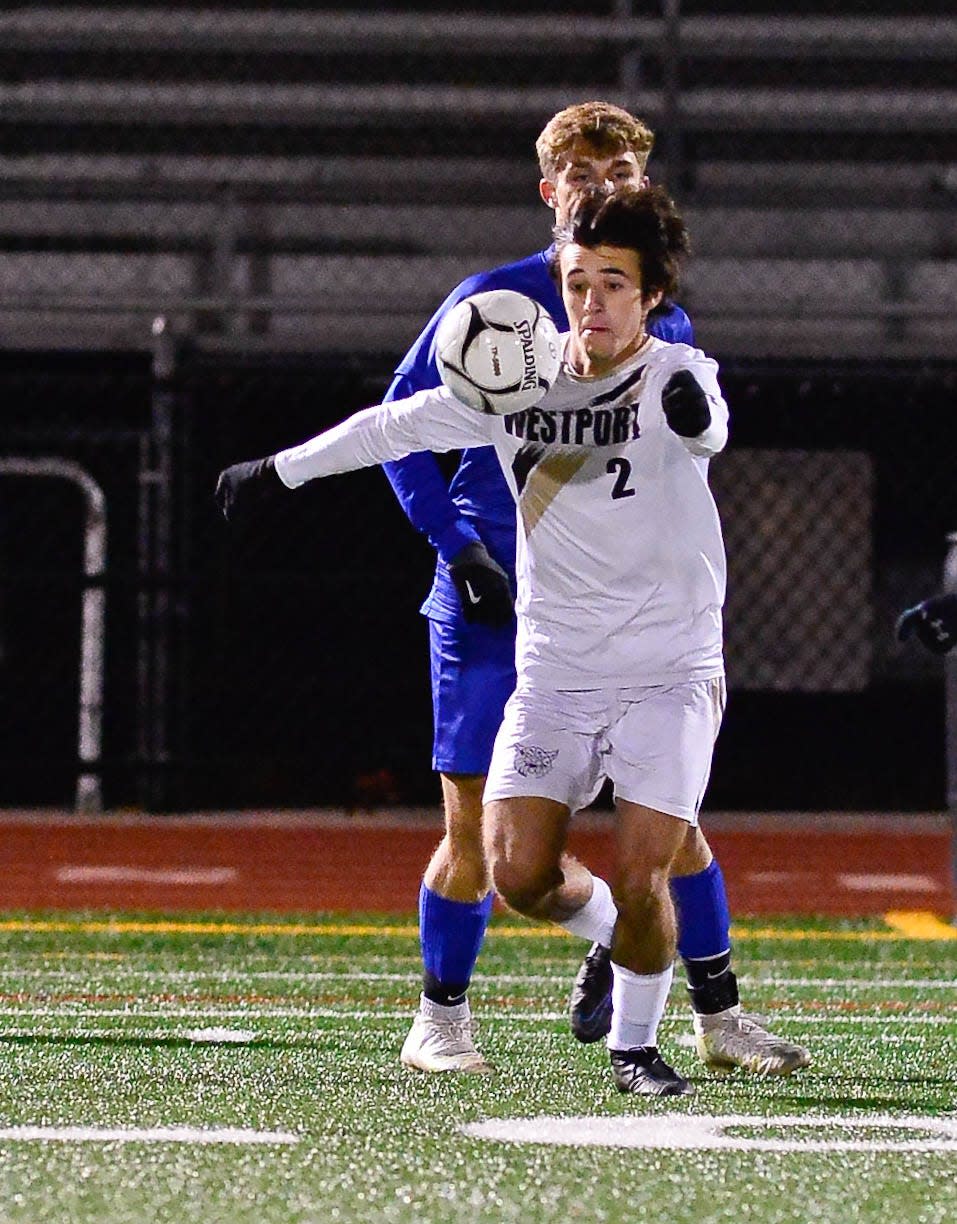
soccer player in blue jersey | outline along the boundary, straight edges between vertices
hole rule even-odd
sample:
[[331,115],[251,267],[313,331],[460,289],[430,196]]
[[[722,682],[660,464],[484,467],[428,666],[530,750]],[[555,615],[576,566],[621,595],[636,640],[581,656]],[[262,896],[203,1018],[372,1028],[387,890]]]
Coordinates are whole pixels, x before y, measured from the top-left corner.
[[[420,935],[425,974],[420,1006],[401,1052],[402,1063],[426,1071],[482,1072],[491,1069],[475,1045],[467,991],[491,911],[492,895],[482,849],[482,795],[496,731],[515,684],[513,592],[516,533],[515,506],[492,447],[466,449],[449,484],[432,454],[418,452],[384,467],[409,521],[428,537],[438,556],[434,584],[421,610],[429,622],[434,724],[433,766],[441,776],[446,831],[424,874],[419,897]],[[715,1070],[740,1066],[766,1074],[786,1074],[810,1062],[807,1051],[772,1035],[741,1009],[731,959],[728,906],[721,871],[702,833],[693,827],[673,867],[672,888],[679,919],[679,950],[688,976],[698,1054]],[[542,199],[562,224],[587,188],[642,185],[653,140],[651,130],[625,110],[599,101],[568,107],[551,118],[537,141]],[[400,399],[439,384],[433,345],[436,326],[451,306],[474,293],[503,288],[520,291],[545,306],[562,332],[569,326],[560,295],[549,273],[550,248],[467,279],[450,293],[400,364],[386,400]],[[571,1028],[580,1041],[597,1041],[610,1029],[612,975],[609,948],[596,942],[584,960],[572,992]],[[679,306],[665,302],[649,321],[649,333],[666,341],[693,342],[690,320]],[[606,914],[610,931],[616,914],[608,885],[598,880],[589,909]]]

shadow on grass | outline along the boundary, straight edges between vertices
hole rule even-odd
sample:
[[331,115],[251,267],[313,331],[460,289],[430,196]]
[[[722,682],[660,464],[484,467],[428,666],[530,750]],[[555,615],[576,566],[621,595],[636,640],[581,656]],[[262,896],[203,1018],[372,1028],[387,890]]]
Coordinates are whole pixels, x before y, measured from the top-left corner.
[[[803,1073],[799,1079],[745,1077],[716,1080],[697,1078],[693,1080],[701,1095],[710,1087],[715,1087],[728,1096],[747,1099],[749,1106],[763,1098],[779,1104],[783,1101],[798,1108],[872,1111],[900,1109],[904,1105],[911,1107],[919,1103],[922,1094],[937,1098],[942,1094],[952,1098],[957,1085],[953,1077],[909,1075],[896,1076],[858,1075],[850,1076],[816,1075]],[[768,1091],[772,1086],[780,1090],[772,1095]]]

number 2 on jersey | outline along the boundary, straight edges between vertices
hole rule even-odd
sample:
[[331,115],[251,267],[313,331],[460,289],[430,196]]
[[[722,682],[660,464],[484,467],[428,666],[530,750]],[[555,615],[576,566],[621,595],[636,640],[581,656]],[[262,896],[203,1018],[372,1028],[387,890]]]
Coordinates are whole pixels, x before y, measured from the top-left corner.
[[620,499],[635,495],[636,490],[629,486],[628,482],[631,475],[631,464],[626,458],[617,457],[608,460],[606,469],[609,474],[614,474],[616,478],[611,494],[612,499]]

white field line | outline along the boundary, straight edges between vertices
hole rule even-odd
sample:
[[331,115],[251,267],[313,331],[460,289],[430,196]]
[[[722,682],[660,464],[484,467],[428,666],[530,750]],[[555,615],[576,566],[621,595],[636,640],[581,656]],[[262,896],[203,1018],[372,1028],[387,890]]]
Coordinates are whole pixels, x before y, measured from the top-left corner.
[[253,1144],[286,1145],[299,1143],[300,1137],[289,1132],[273,1131],[261,1131],[239,1128],[207,1128],[184,1126],[146,1127],[97,1127],[65,1125],[21,1126],[0,1128],[0,1141],[9,1142],[25,1141],[84,1142],[129,1142],[249,1145]]
[[[67,1041],[74,1043],[85,1041],[103,1042],[114,1041],[127,1045],[153,1042],[163,1044],[182,1043],[196,1048],[229,1047],[234,1050],[259,1045],[269,1046],[275,1042],[305,1046],[312,1040],[310,1035],[300,1033],[275,1037],[264,1031],[242,1040],[191,1036],[188,1031],[173,1031],[169,1029],[153,1029],[131,1030],[127,1028],[102,1026],[97,1028],[70,1029],[32,1028],[0,1029],[0,1042],[14,1040],[24,1042],[40,1040],[48,1042]],[[681,1023],[677,1019],[667,1020],[662,1023],[662,1030],[667,1032],[667,1041],[683,1049],[694,1049],[694,1035],[686,1030],[675,1031]],[[883,1033],[881,1041],[888,1046],[903,1046],[925,1039],[921,1036],[895,1033]],[[815,1046],[829,1043],[842,1044],[847,1040],[847,1034],[834,1032],[814,1035]],[[344,1025],[327,1026],[322,1031],[325,1038],[340,1033],[348,1037],[355,1030]]]
[[759,978],[740,975],[738,979],[739,984],[757,987],[765,986],[807,988],[826,990],[909,989],[957,991],[957,978],[933,979],[929,978],[919,979],[898,978],[894,979],[862,979],[856,978],[840,979],[836,978],[822,979],[803,977],[773,977]]
[[146,868],[129,865],[65,865],[58,868],[55,873],[56,882],[63,884],[78,884],[82,883],[113,884],[140,883],[179,886],[215,886],[234,882],[238,877],[238,872],[232,867]]
[[[849,891],[860,892],[939,892],[944,890],[945,884],[928,874],[913,873],[875,872],[869,873],[835,872],[831,878],[841,887]],[[770,886],[820,879],[820,873],[804,869],[745,871],[745,878],[754,884]]]
[[842,886],[851,891],[882,891],[886,890],[907,892],[942,891],[944,885],[932,877],[924,874],[902,873],[838,873],[837,878]]
[[[114,957],[60,954],[55,956],[0,952],[0,982],[48,979],[52,982],[116,980],[202,980],[240,982],[248,979],[321,981],[418,982],[421,977],[421,961],[418,956],[388,958],[389,962],[408,966],[404,970],[354,970],[355,956],[342,956],[342,970],[335,968],[340,959],[337,955],[303,957],[304,961],[334,966],[323,970],[294,970],[256,969],[248,959],[233,967],[225,967],[222,961],[211,962],[208,968],[165,971],[146,963],[147,954],[121,955]],[[814,958],[794,964],[820,973],[821,977],[798,973],[790,976],[780,973],[780,959],[747,958],[748,972],[737,972],[738,983],[752,987],[813,986],[853,987],[859,984],[882,988],[914,987],[932,989],[957,986],[957,959],[953,978],[940,978],[941,956],[926,959],[911,958],[900,968],[914,973],[923,972],[924,977],[846,977],[847,961]],[[477,971],[471,981],[483,985],[531,983],[546,986],[569,985],[579,962],[573,959],[552,966],[551,960],[544,963],[551,971],[525,974]],[[681,965],[676,965],[675,985],[684,985]]]
[[[313,1043],[317,1035],[309,1031],[299,1031],[274,1035],[267,1030],[257,1031],[245,1030],[241,1041],[236,1037],[203,1036],[186,1031],[169,1029],[131,1029],[116,1025],[69,1029],[50,1028],[41,1024],[35,1027],[22,1027],[0,1030],[0,1043],[15,1041],[21,1044],[35,1042],[75,1044],[114,1042],[121,1045],[179,1045],[193,1049],[226,1048],[232,1050],[268,1047],[276,1045],[304,1047]],[[932,1027],[919,1032],[882,1032],[881,1039],[888,1047],[923,1047],[932,1042],[936,1049],[941,1037]],[[685,1049],[694,1050],[694,1036],[683,1023],[676,1019],[663,1021],[661,1031],[667,1043]],[[841,1046],[849,1039],[845,1031],[815,1032],[814,1045],[831,1044]],[[324,1023],[320,1034],[326,1040],[341,1035],[346,1038],[355,1031],[352,1025]],[[214,1034],[221,1030],[207,1030]]]
[[[303,982],[330,982],[409,983],[417,978],[416,972],[404,973],[348,970],[338,971],[295,971],[236,969],[225,972],[221,969],[199,970],[140,970],[132,966],[110,966],[108,977],[111,983],[130,980],[144,983],[197,982],[228,983],[261,980]],[[823,978],[738,974],[738,984],[760,987],[796,987],[835,990],[888,989],[957,990],[957,976],[949,978]],[[475,974],[472,980],[473,987],[493,988],[498,985],[568,986],[574,964],[566,974]],[[22,969],[0,969],[0,979],[8,978],[18,980],[47,979],[51,981],[76,980],[88,982],[97,976],[81,969],[31,967]]]
[[[263,1020],[301,1019],[376,1020],[385,1021],[408,1020],[411,1008],[356,1009],[329,1007],[195,1007],[141,1008],[133,1004],[124,1008],[99,1008],[95,1006],[56,1003],[46,1007],[0,1007],[0,1017],[63,1019],[123,1018],[128,1020],[147,1019],[175,1020],[184,1018]],[[816,1024],[865,1024],[930,1026],[945,1025],[957,1027],[957,1016],[918,1013],[913,1015],[883,1015],[807,1014],[793,1012],[774,1012],[775,1023]],[[567,1011],[524,1011],[482,1008],[482,1019],[515,1023],[567,1021]],[[5,1033],[0,1027],[0,1040]],[[671,1023],[681,1022],[675,1017]]]
[[[15,974],[19,965],[26,971],[45,969],[52,973],[65,969],[75,971],[83,964],[99,964],[122,971],[140,968],[147,972],[152,972],[157,955],[147,950],[109,953],[63,949],[38,951],[10,946],[0,949],[0,976]],[[295,959],[305,965],[342,966],[342,972],[401,972],[397,970],[354,970],[357,961],[422,968],[418,949],[385,955],[371,953],[313,952],[296,954]],[[736,960],[746,960],[750,978],[778,975],[782,962],[781,956],[738,954]],[[832,969],[832,976],[849,969],[848,961],[840,956],[811,955],[789,958],[788,963],[798,967]],[[535,956],[531,963],[557,975],[579,964],[575,956],[576,949],[569,945],[562,956]],[[264,972],[297,974],[295,970],[274,970],[275,956],[258,953],[244,956],[236,972],[259,972],[255,967],[262,964]],[[902,971],[939,965],[941,948],[921,948],[922,955],[909,956],[900,966]],[[194,964],[210,966],[208,970],[198,968],[182,972],[223,972],[224,958],[191,953],[190,958]],[[496,963],[497,951],[483,953],[482,960],[486,965]],[[485,976],[500,976],[493,971],[484,969]],[[336,968],[324,968],[315,972],[336,972]],[[584,955],[585,944],[577,947],[579,955]]]
[[[653,1116],[504,1118],[468,1123],[459,1128],[468,1136],[502,1142],[654,1149],[696,1149],[780,1152],[957,1152],[957,1121],[935,1117],[880,1115],[857,1117],[799,1115],[759,1117],[744,1115],[713,1116],[683,1114],[671,1117],[657,1113]],[[831,1136],[820,1138],[781,1138],[760,1132],[792,1129],[806,1134],[816,1129]],[[745,1129],[758,1133],[753,1137],[724,1133]]]
[[[183,970],[139,970],[133,966],[111,967],[105,970],[109,981],[128,980],[165,983],[173,982],[268,980],[314,982],[394,982],[408,984],[419,979],[420,973],[413,969],[406,973],[346,970],[338,971],[294,971],[237,969]],[[568,984],[576,966],[570,963],[568,973],[551,975],[539,974],[476,974],[472,979],[472,985],[521,984],[547,985]],[[0,979],[48,978],[54,982],[63,979],[92,981],[97,975],[80,968],[33,969],[0,969]]]
[[267,1034],[249,1029],[239,1030],[218,1027],[180,1030],[165,1028],[132,1028],[119,1026],[71,1027],[65,1028],[45,1028],[41,1031],[31,1027],[0,1028],[0,1041],[43,1039],[52,1040],[93,1041],[114,1040],[126,1042],[158,1042],[163,1043],[182,1042],[199,1046],[220,1045],[241,1046],[260,1041],[275,1040]]

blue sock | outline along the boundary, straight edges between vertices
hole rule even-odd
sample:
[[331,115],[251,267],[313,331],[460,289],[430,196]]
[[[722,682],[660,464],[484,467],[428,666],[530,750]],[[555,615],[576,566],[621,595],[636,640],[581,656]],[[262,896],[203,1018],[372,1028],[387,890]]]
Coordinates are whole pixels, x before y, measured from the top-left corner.
[[419,901],[420,940],[424,967],[424,994],[433,1001],[445,1005],[459,1001],[464,997],[483,941],[493,903],[491,891],[482,901],[472,903],[449,900],[432,891],[423,883],[420,888]]
[[708,867],[699,873],[671,878],[671,886],[677,912],[678,928],[678,951],[684,960],[710,959],[730,952],[730,915],[722,872],[716,860],[712,859]]

